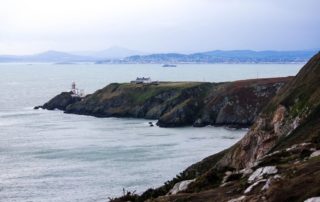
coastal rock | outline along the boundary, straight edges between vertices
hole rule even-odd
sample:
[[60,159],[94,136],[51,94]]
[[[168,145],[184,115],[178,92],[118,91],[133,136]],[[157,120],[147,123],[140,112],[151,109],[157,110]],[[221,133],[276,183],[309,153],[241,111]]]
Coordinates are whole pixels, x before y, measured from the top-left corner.
[[305,202],[320,202],[320,197],[314,197],[310,198],[304,201]]
[[253,173],[253,170],[250,168],[246,168],[241,170],[238,172],[244,175],[242,176],[248,176]]
[[248,179],[248,182],[251,183],[258,181],[256,180],[260,180],[262,179],[266,176],[268,175],[275,174],[279,171],[278,170],[275,166],[265,166],[267,167],[263,167],[259,168],[252,173]]
[[240,197],[233,199],[227,201],[229,202],[244,202],[246,197],[247,196],[241,196]]
[[38,106],[38,107],[49,110],[59,109],[60,110],[66,110],[66,108],[70,105],[78,102],[82,100],[81,99],[80,97],[72,96],[73,93],[71,92],[62,92],[62,93],[56,96],[42,106]]
[[167,195],[177,194],[179,192],[183,191],[187,189],[189,184],[195,181],[195,179],[191,180],[187,180],[176,183],[173,188],[169,191]]
[[265,184],[261,189],[261,191],[265,191],[269,189],[271,185],[271,179],[273,178],[269,178],[266,182]]
[[310,156],[310,158],[320,156],[320,150],[316,150],[318,151],[314,151]]
[[268,181],[264,179],[260,180],[259,180],[254,183],[247,188],[244,192],[244,194],[248,194],[258,185],[263,182],[264,182]]
[[241,178],[243,174],[239,172],[235,172],[227,171],[225,174],[221,183],[224,184],[224,183],[240,179]]
[[208,120],[206,123],[203,119],[199,118],[195,120],[193,124],[194,127],[203,127],[207,125],[208,125]]

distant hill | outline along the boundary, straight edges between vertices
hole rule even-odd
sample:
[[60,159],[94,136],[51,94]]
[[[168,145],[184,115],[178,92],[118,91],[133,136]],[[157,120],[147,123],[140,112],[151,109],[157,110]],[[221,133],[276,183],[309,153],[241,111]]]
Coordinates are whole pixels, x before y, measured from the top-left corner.
[[15,55],[0,55],[0,62],[77,62],[90,61],[94,61],[95,59],[88,56],[83,56],[75,55],[63,52],[55,51],[47,51],[39,54],[29,55],[23,55],[19,56]]
[[147,55],[144,53],[119,47],[113,47],[102,51],[92,52],[82,52],[70,53],[55,51],[49,51],[38,54],[30,55],[23,55],[19,56],[15,55],[0,55],[0,62],[48,62],[59,63],[82,62],[96,62],[97,64],[114,63],[126,64],[135,63],[154,63],[158,64],[171,63],[246,63],[294,63],[305,62],[311,58],[319,50],[297,51],[263,51],[241,50],[237,50],[227,51],[217,50],[190,54],[170,53],[151,54]]
[[114,46],[107,49],[100,51],[90,51],[74,52],[74,54],[85,56],[88,56],[101,59],[120,59],[134,55],[146,55],[147,53],[140,51],[123,48],[123,47]]
[[142,56],[141,55],[131,56],[126,58],[121,62],[128,63],[286,63],[301,62],[305,62],[313,56],[318,50],[300,51],[263,51],[241,50],[224,51],[218,50],[213,51],[205,52],[190,54],[180,54],[176,53],[158,54],[154,54]]

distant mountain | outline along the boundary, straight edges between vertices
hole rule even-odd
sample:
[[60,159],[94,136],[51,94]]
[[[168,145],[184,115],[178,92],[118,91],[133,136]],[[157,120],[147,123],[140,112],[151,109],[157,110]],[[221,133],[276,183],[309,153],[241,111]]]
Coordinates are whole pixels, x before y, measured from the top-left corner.
[[53,51],[48,51],[46,52],[45,52],[31,56],[30,58],[37,60],[44,61],[55,61],[59,62],[64,61],[86,61],[92,59],[94,59],[88,56],[83,56],[75,55],[63,52]]
[[305,62],[313,56],[319,50],[297,51],[263,51],[241,50],[224,51],[218,50],[213,51],[205,52],[190,54],[181,54],[175,53],[159,54],[143,55],[145,56],[137,55],[128,57],[121,61],[123,63],[284,63]]
[[39,54],[29,55],[23,55],[19,56],[15,55],[0,55],[0,62],[75,62],[92,61],[97,60],[88,56],[83,56],[75,55],[63,52],[53,51],[48,51]]
[[90,51],[74,52],[74,54],[85,56],[88,56],[101,59],[121,59],[134,55],[146,55],[147,53],[140,51],[132,50],[121,47],[115,46],[114,46],[107,49],[100,51]]
[[305,62],[315,54],[319,51],[318,50],[298,51],[263,51],[241,50],[237,50],[227,51],[217,50],[190,54],[168,53],[152,54],[146,55],[142,52],[126,49],[119,47],[113,47],[102,51],[92,52],[86,52],[68,53],[56,51],[49,51],[38,54],[17,56],[15,55],[0,55],[0,62],[50,62],[59,63],[82,62],[96,62],[97,64],[114,63],[121,63],[125,64],[134,63],[156,63],[160,64],[181,63],[288,63]]

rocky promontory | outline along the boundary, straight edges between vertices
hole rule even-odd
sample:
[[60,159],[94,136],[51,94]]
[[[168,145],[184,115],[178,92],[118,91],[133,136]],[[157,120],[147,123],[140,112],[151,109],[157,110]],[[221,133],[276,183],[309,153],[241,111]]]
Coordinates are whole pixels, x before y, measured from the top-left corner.
[[291,80],[291,76],[285,78],[257,79],[219,83],[197,82],[163,82],[152,84],[113,83],[83,98],[75,97],[70,92],[64,92],[58,95],[40,107],[48,110],[59,109],[71,114],[89,115],[99,117],[127,117],[151,119],[158,119],[157,125],[161,127],[172,127],[192,125],[198,127],[209,125],[220,125],[234,127],[246,127],[251,126],[263,107],[275,96],[279,89]]

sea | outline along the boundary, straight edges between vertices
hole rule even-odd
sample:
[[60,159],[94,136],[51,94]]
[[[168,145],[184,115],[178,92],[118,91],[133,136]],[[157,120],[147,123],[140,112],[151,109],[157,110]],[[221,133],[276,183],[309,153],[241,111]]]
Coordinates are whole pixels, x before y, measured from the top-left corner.
[[150,127],[148,123],[151,120],[128,118],[99,118],[88,116],[65,114],[61,111],[33,110],[34,106],[41,105],[62,91],[69,91],[73,81],[88,94],[93,92],[113,82],[129,82],[137,77],[149,77],[153,80],[162,81],[195,81],[218,82],[258,78],[293,76],[300,70],[303,64],[180,64],[176,67],[163,67],[158,64],[95,64],[89,63],[67,64],[44,64],[0,63],[0,201],[17,202],[65,202],[82,201],[87,202],[106,201],[110,198],[122,195],[123,189],[139,194],[148,188],[155,188],[174,177],[192,164],[197,162],[206,157],[222,150],[237,142],[246,133],[247,129],[237,130],[211,126],[200,128],[187,127],[177,128],[168,128]]

